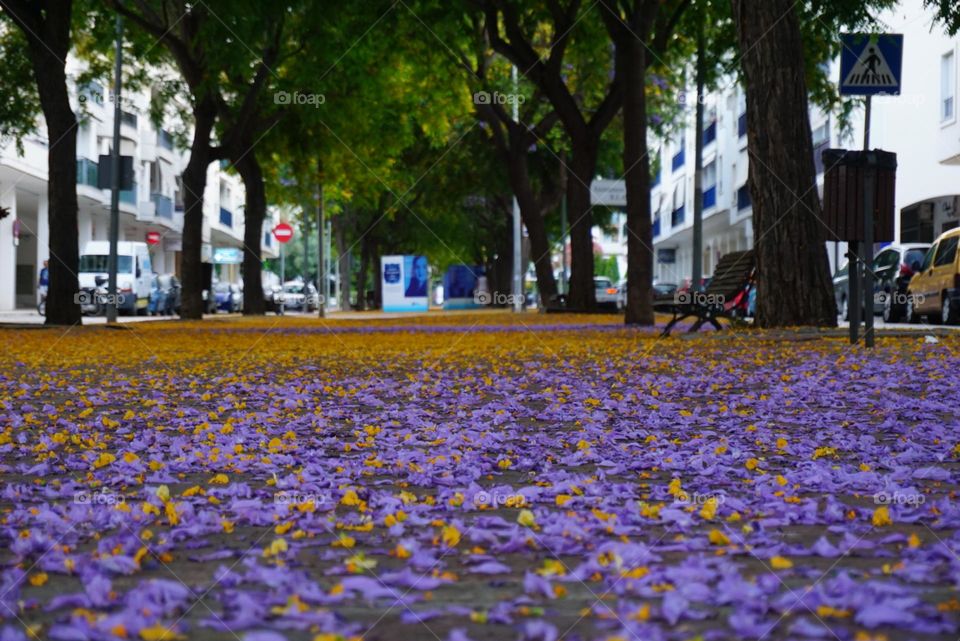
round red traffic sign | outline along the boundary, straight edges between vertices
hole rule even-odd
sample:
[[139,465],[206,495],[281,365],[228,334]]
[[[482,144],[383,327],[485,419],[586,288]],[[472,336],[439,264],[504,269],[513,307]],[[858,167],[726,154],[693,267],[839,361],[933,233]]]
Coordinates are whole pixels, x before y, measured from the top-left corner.
[[146,235],[146,240],[147,244],[152,245],[158,245],[162,237],[160,232],[154,231],[149,231]]
[[274,227],[273,232],[276,239],[281,243],[285,243],[291,240],[293,236],[293,229],[288,223],[281,222]]

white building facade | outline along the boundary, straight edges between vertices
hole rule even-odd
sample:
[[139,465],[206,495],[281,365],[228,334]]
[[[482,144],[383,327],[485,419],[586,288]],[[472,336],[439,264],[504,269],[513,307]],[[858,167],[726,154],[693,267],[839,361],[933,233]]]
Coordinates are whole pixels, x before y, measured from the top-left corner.
[[[120,134],[120,154],[133,157],[134,189],[120,192],[119,241],[145,241],[149,232],[159,232],[160,242],[149,246],[154,272],[179,274],[183,223],[183,202],[180,176],[189,158],[189,151],[176,148],[171,131],[183,125],[170,121],[157,128],[149,118],[149,93],[135,92],[123,95]],[[47,151],[49,142],[41,115],[37,133],[24,140],[21,154],[11,140],[0,148],[0,205],[12,214],[0,221],[0,311],[35,307],[39,270],[49,257],[49,236],[47,190]],[[98,188],[99,156],[109,154],[113,145],[113,106],[108,89],[96,83],[78,86],[71,79],[69,88],[77,121],[77,183],[79,252],[91,240],[109,240],[110,191]],[[241,179],[214,162],[209,168],[203,206],[203,261],[213,263],[217,247],[243,248],[245,193]],[[265,221],[261,248],[265,258],[277,256],[276,242],[269,233],[273,221]],[[239,280],[239,264],[222,264],[213,269],[221,280]],[[77,60],[69,59],[68,78],[76,78],[80,70]]]
[[[958,119],[958,86],[960,82],[960,37],[949,37],[920,0],[903,0],[896,8],[881,15],[881,31],[905,34],[901,96],[874,96],[870,146],[897,153],[898,165],[896,191],[896,242],[932,242],[940,233],[957,225],[960,208],[960,123]],[[709,277],[723,253],[751,248],[755,242],[749,190],[745,105],[743,90],[735,84],[703,97],[705,105],[703,167],[703,275]],[[691,277],[693,257],[694,108],[691,103],[685,110],[686,127],[650,152],[659,154],[660,174],[653,179],[652,202],[656,281],[680,284]],[[836,116],[811,108],[811,127],[819,190],[822,196],[823,166],[819,155],[826,148],[861,149],[863,144],[864,110],[857,109],[843,132]],[[844,263],[844,243],[826,243],[832,271]],[[830,67],[834,78],[839,76],[838,63]]]

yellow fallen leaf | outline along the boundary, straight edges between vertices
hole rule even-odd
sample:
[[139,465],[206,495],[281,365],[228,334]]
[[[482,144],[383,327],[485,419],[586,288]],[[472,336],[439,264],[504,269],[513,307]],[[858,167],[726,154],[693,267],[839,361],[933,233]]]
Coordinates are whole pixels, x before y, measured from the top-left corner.
[[881,506],[875,510],[872,516],[872,525],[875,527],[880,527],[893,524],[892,518],[890,516],[888,508],[885,506]]
[[532,511],[526,509],[522,509],[518,515],[517,519],[517,523],[523,526],[532,528],[536,526],[536,520],[535,516]]
[[708,538],[711,544],[718,545],[726,545],[730,544],[730,540],[721,530],[714,529],[709,532]]

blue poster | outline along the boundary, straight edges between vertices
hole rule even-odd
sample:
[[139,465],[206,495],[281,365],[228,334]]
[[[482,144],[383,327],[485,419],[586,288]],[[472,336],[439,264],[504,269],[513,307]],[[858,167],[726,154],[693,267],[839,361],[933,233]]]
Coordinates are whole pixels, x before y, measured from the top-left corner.
[[421,255],[396,255],[392,256],[383,256],[381,260],[381,277],[383,310],[389,312],[414,311],[427,311],[429,307],[429,267],[426,257]]
[[404,256],[405,291],[404,296],[407,298],[426,297],[428,294],[428,273],[427,260],[425,256],[420,255],[416,256]]
[[444,277],[444,309],[462,309],[481,307],[483,302],[477,300],[479,275],[483,272],[480,266],[454,265],[449,267]]

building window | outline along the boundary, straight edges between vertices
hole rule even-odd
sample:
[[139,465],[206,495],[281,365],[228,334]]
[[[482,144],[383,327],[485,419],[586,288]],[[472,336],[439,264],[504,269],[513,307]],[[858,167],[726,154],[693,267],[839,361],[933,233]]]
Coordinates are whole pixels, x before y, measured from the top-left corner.
[[955,116],[956,73],[955,54],[951,51],[941,57],[941,122],[952,120]]
[[683,224],[685,216],[685,179],[681,179],[675,186],[673,195],[671,219],[671,226],[676,227]]

